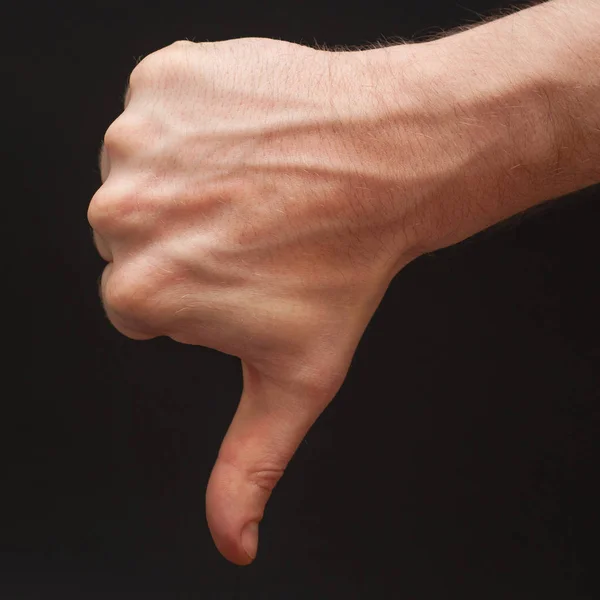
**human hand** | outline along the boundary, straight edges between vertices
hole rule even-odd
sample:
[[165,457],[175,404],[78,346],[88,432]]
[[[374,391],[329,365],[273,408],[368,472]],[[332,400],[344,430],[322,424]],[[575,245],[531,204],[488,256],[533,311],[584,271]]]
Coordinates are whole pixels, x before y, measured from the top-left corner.
[[[597,181],[599,80],[594,69],[597,9],[585,14],[568,3],[551,3],[444,40],[356,52],[325,52],[281,41],[248,38],[210,44],[177,43],[147,57],[132,72],[127,109],[107,130],[102,160],[103,184],[90,203],[89,216],[99,251],[109,263],[102,276],[101,291],[108,318],[124,334],[139,340],[165,334],[177,341],[210,347],[241,358],[245,385],[239,407],[224,440],[207,488],[207,518],[215,543],[226,558],[241,565],[252,561],[257,547],[257,526],[272,490],[304,435],[341,386],[360,338],[394,275],[418,255],[456,242],[534,204]],[[576,53],[558,41],[547,44],[546,21],[566,35],[587,28]],[[588,86],[573,85],[587,73]]]
[[285,42],[262,39],[244,39],[212,44],[177,43],[145,58],[131,74],[126,110],[106,131],[102,161],[103,183],[90,204],[89,217],[100,253],[109,262],[101,279],[101,293],[108,317],[118,330],[135,340],[165,335],[177,341],[210,347],[242,359],[244,386],[241,402],[223,443],[207,489],[207,518],[216,545],[226,558],[241,565],[251,561],[257,549],[257,527],[269,496],[302,438],[341,386],[359,340],[395,272],[413,257],[393,203],[396,182],[390,161],[383,160],[386,140],[381,86],[375,88],[377,73],[356,54],[323,52]]

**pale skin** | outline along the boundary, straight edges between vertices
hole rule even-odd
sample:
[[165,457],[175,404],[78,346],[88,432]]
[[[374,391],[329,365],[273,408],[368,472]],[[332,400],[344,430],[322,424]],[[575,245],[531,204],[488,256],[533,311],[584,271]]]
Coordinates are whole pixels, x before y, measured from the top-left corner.
[[600,0],[555,0],[435,41],[350,52],[328,52],[281,41],[251,38],[212,43],[178,42],[143,59],[132,72],[125,110],[106,131],[101,160],[102,184],[90,203],[89,218],[99,252],[108,262],[101,279],[101,295],[109,319],[120,332],[137,340],[166,335],[180,342],[210,347],[240,358],[245,382],[239,407],[225,437],[206,492],[207,521],[217,548],[229,560],[242,566],[255,559],[259,526],[268,498],[301,440],[341,386],[360,338],[392,279],[415,257],[459,241],[529,207],[600,181]]

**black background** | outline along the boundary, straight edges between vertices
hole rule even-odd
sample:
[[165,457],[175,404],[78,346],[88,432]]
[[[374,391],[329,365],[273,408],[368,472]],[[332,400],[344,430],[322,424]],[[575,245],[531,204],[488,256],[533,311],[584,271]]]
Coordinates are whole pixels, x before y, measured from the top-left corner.
[[120,112],[126,79],[137,59],[177,39],[216,40],[247,36],[275,37],[304,43],[359,44],[397,35],[413,39],[477,19],[476,13],[509,6],[499,0],[458,2],[441,0],[295,3],[115,2],[11,2],[4,20],[8,44],[3,60],[9,100],[17,101],[5,114],[5,174],[17,182],[5,199],[5,208],[26,209],[27,228],[5,211],[5,234],[18,234],[6,263],[24,276],[24,283],[5,275],[5,290],[20,306],[19,336],[26,352],[12,351],[18,385],[3,392],[0,536],[0,600],[50,599],[105,600],[404,598],[409,599],[591,599],[600,593],[598,574],[600,427],[600,365],[597,281],[600,188],[587,189],[451,248],[415,260],[396,278],[364,336],[344,386],[303,443],[272,498],[261,531],[259,555],[252,567],[238,568],[226,562],[213,546],[204,518],[204,492],[211,466],[242,389],[238,360],[204,348],[181,346],[166,339],[138,343],[122,337],[107,324],[97,295],[97,281],[103,264],[93,248],[86,218],[87,204],[100,182],[95,158],[105,129]]

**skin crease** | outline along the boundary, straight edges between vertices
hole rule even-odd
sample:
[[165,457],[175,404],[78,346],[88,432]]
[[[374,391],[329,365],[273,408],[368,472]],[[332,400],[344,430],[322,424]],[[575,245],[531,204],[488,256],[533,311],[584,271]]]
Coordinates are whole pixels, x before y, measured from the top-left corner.
[[[567,113],[556,112],[549,131],[546,95],[539,93],[545,63],[540,59],[538,79],[525,69],[520,87],[519,66],[509,57],[493,71],[481,49],[483,37],[502,40],[502,27],[527,30],[527,18],[553,20],[558,9],[574,12],[574,27],[600,18],[597,2],[589,1],[590,14],[581,16],[567,1],[533,9],[436,42],[350,52],[327,52],[276,40],[250,38],[214,43],[178,42],[145,58],[132,72],[124,112],[107,128],[101,160],[103,183],[91,201],[88,216],[99,252],[108,263],[101,278],[101,295],[108,318],[119,331],[136,340],[166,335],[179,342],[210,347],[241,358],[244,387],[239,407],[224,440],[206,492],[207,521],[217,548],[229,560],[242,566],[252,561],[257,551],[258,529],[268,498],[301,440],[341,386],[360,338],[392,279],[407,263],[423,253],[456,242],[531,205],[597,181],[597,116],[586,104],[597,106],[599,84],[591,81],[572,105],[579,107],[577,131]],[[558,78],[550,92],[558,107],[570,105]],[[582,157],[567,140],[585,141]],[[564,72],[573,73],[571,53],[564,61]],[[465,69],[467,51],[473,69]],[[556,163],[556,145],[564,150]]]

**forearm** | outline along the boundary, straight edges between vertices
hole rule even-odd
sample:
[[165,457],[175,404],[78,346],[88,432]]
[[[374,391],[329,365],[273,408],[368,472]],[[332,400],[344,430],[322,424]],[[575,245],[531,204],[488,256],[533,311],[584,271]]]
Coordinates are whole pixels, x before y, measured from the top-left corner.
[[[543,201],[560,196],[600,181],[600,0],[555,0],[426,44],[416,44],[413,48],[423,47],[426,60],[414,65],[424,83],[423,101],[437,107],[440,122],[438,146],[448,154],[455,150],[460,159],[451,164],[451,169],[461,171],[454,177],[446,173],[446,182],[436,197],[422,197],[408,216],[406,227],[420,232],[422,250],[426,251],[457,242],[493,224]],[[433,227],[420,227],[429,217]],[[395,48],[406,55],[408,46]],[[424,128],[431,124],[424,120]]]

